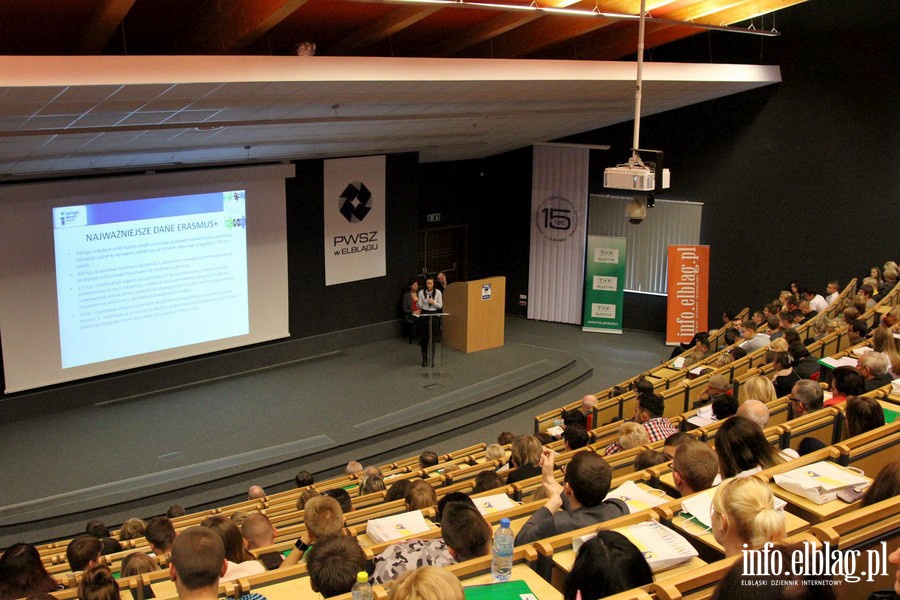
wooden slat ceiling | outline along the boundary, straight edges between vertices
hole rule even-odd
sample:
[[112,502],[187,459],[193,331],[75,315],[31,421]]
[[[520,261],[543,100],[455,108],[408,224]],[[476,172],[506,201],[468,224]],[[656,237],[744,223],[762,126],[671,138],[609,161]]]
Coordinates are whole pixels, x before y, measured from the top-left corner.
[[[586,58],[612,61],[635,53],[637,24],[608,19],[450,5],[403,3],[378,0],[43,0],[4,0],[0,5],[0,55],[164,55],[197,54],[292,55],[300,42],[315,42],[318,55],[333,56],[457,57],[486,58]],[[647,7],[652,17],[717,25],[739,24],[805,0],[649,0]],[[639,8],[639,0],[541,0],[535,5],[636,15]],[[703,31],[692,27],[651,24],[647,28],[646,45],[647,49]],[[512,0],[494,0],[494,4],[526,6],[532,2]]]

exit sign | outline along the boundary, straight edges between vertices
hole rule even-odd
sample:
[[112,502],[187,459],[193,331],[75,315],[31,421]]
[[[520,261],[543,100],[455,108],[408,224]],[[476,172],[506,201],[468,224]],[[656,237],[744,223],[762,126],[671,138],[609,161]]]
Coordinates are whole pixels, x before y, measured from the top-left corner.
[[433,223],[440,222],[441,218],[441,213],[429,213],[426,217],[426,222]]

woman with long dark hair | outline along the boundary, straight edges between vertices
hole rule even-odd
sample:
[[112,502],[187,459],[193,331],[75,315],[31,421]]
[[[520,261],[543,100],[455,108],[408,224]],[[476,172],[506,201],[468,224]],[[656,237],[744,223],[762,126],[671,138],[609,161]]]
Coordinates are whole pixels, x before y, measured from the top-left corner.
[[573,567],[564,584],[564,600],[575,600],[579,593],[582,600],[595,600],[653,582],[652,571],[640,550],[623,535],[617,532],[606,530],[597,531],[597,537],[585,542],[579,550]]
[[724,421],[716,432],[715,441],[715,448],[719,462],[719,471],[722,479],[737,476],[743,472],[759,468],[765,469],[786,461],[767,440],[762,430],[758,424],[744,417],[734,416]]
[[43,565],[39,553],[33,545],[22,543],[18,543],[9,547],[0,558],[0,600],[11,600],[24,597],[33,594],[53,591],[60,589],[59,585],[47,571]]

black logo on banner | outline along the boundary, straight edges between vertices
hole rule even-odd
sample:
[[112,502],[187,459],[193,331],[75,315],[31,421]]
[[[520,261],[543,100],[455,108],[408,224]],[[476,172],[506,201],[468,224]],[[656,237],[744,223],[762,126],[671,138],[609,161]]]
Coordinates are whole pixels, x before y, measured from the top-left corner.
[[536,226],[542,235],[552,241],[562,241],[573,235],[578,227],[578,213],[574,205],[568,200],[561,196],[551,196],[546,198],[535,213]]
[[371,209],[372,194],[362,182],[354,182],[347,185],[340,197],[340,205],[339,212],[351,223],[362,222]]

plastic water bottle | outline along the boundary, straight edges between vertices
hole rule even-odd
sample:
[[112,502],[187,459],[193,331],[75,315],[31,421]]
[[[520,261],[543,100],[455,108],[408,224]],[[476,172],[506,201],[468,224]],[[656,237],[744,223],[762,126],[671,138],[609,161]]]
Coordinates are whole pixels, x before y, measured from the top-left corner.
[[513,532],[510,528],[510,520],[507,518],[502,518],[500,527],[496,532],[493,539],[491,571],[493,579],[498,582],[502,582],[509,581],[511,575],[513,558],[514,538]]
[[369,582],[368,574],[364,571],[360,571],[357,575],[357,583],[354,584],[351,591],[352,600],[373,600],[373,589]]

